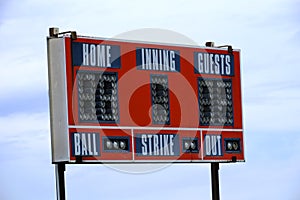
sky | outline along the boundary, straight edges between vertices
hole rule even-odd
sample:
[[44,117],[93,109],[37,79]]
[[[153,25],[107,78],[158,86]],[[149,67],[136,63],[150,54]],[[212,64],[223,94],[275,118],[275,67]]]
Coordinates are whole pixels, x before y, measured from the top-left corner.
[[[300,181],[300,136],[299,132],[300,110],[300,81],[298,77],[300,73],[299,63],[300,47],[300,0],[251,0],[239,1],[229,0],[225,1],[173,0],[130,1],[112,0],[108,1],[96,0],[85,1],[55,0],[42,1],[36,0],[0,0],[0,7],[0,90],[0,199],[7,200],[23,199],[38,200],[55,199],[55,180],[54,167],[51,163],[50,132],[46,40],[49,27],[59,27],[61,31],[74,30],[81,35],[111,37],[133,30],[145,28],[166,29],[186,36],[202,46],[208,41],[213,41],[217,44],[230,44],[235,48],[241,49],[244,130],[246,163],[220,164],[220,191],[222,200],[250,200],[254,199],[291,200],[300,200]],[[121,172],[104,165],[67,165],[66,184],[67,196],[69,200],[90,199],[131,199],[184,199],[188,198],[206,200],[211,199],[210,182],[210,164],[176,164],[151,173],[135,174]]]

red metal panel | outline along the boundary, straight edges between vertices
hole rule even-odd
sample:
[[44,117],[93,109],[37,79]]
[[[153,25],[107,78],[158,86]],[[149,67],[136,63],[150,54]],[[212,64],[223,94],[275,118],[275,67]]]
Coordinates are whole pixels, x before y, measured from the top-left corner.
[[[129,162],[136,161],[148,160],[152,162],[164,160],[189,162],[192,161],[204,162],[221,161],[230,161],[236,158],[239,162],[244,160],[242,109],[241,92],[240,51],[234,51],[230,53],[225,49],[195,47],[133,42],[129,41],[106,40],[87,38],[79,38],[73,42],[69,37],[65,38],[66,56],[67,87],[68,101],[68,117],[70,129],[70,150],[71,160],[75,160],[75,156],[72,153],[73,149],[72,136],[74,132],[98,133],[99,137],[97,136],[100,152],[99,156],[82,156],[83,160],[98,162],[120,160],[124,160]],[[79,108],[78,79],[77,75],[78,71],[85,71],[93,73],[117,73],[118,121],[114,122],[80,120],[79,116],[80,110]],[[232,83],[233,125],[228,125],[208,124],[204,125],[200,123],[199,98],[199,79],[210,80],[220,80],[224,79],[228,80]],[[74,64],[74,57],[80,57],[85,55],[72,53],[72,43],[111,45],[120,46],[120,67],[101,67],[84,65],[84,66]],[[179,54],[179,71],[143,70],[137,66],[138,53],[136,52],[141,48],[165,50],[173,51]],[[171,139],[173,133],[178,140],[177,154],[169,156],[159,154],[148,156],[138,154],[135,143],[138,139],[136,134],[170,134]],[[163,124],[154,123],[153,114],[154,110],[151,93],[151,75],[166,75],[168,87],[169,123]],[[206,53],[213,56],[218,55],[228,55],[232,56],[234,65],[233,70],[230,75],[211,74],[203,73],[196,73],[195,58],[195,52]],[[128,153],[122,153],[103,151],[103,137],[107,136],[128,136],[130,148]],[[185,138],[191,138],[193,137],[197,138],[199,143],[199,153],[185,153],[183,146]],[[240,151],[234,153],[225,151],[225,139],[236,138],[240,143]],[[212,155],[207,155],[208,149],[206,149],[206,140],[220,141],[216,144],[220,149],[216,149],[222,153],[215,156],[215,150],[210,149]],[[158,131],[153,129],[152,128],[162,127],[165,129]],[[108,127],[115,127],[112,129],[104,129]],[[79,135],[75,137],[88,137]],[[134,132],[134,138],[131,137]],[[218,58],[214,58],[216,62]],[[207,139],[205,137],[211,137]]]

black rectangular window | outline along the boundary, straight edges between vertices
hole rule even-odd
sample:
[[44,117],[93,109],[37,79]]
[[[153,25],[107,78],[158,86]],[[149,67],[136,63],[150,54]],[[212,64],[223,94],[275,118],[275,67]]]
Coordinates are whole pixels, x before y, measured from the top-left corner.
[[169,100],[168,79],[167,75],[151,75],[151,87],[152,107],[152,120],[153,124],[170,124],[170,117]]
[[232,89],[232,83],[231,79],[210,79],[198,78],[199,101],[200,121],[200,125],[204,125],[204,126],[208,125],[227,126],[233,126],[233,112]]
[[77,71],[78,95],[78,103],[79,111],[78,116],[80,121],[85,122],[93,122],[93,121],[113,123],[117,123],[119,119],[118,99],[117,82],[117,73],[109,72],[105,72]]

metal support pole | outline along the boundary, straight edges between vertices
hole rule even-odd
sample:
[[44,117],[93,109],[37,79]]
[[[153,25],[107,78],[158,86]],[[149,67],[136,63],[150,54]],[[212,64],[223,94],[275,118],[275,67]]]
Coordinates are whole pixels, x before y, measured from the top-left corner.
[[212,193],[212,200],[220,200],[219,187],[219,163],[211,163],[211,177]]
[[66,200],[65,191],[65,164],[63,163],[57,163],[59,164],[55,164],[56,181],[56,192],[57,200]]

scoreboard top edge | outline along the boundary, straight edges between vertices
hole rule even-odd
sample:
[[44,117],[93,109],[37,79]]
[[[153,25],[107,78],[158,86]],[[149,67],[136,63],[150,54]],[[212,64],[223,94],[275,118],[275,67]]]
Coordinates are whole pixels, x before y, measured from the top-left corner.
[[[161,45],[179,47],[196,48],[207,49],[216,50],[221,51],[219,50],[227,52],[227,49],[218,47],[212,47],[202,46],[194,44],[182,44],[176,43],[160,42],[152,41],[140,40],[136,40],[117,38],[107,38],[103,37],[87,36],[78,36],[76,40],[102,40],[118,42],[122,42],[135,43],[142,44],[157,45]],[[63,35],[62,37],[58,37],[61,38],[72,38],[68,35]],[[242,50],[238,49],[233,49],[233,52],[239,52]],[[47,39],[52,39],[52,37],[47,37]]]

